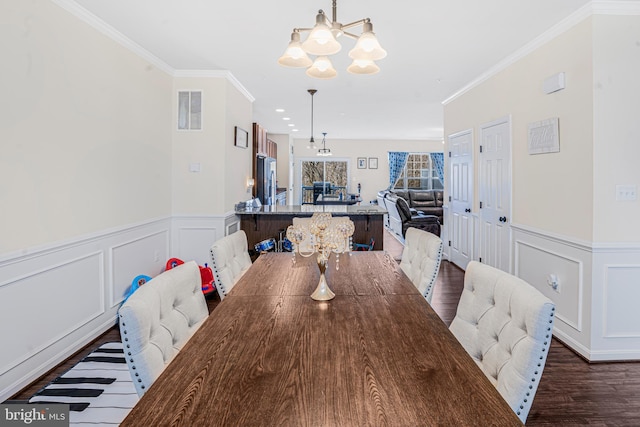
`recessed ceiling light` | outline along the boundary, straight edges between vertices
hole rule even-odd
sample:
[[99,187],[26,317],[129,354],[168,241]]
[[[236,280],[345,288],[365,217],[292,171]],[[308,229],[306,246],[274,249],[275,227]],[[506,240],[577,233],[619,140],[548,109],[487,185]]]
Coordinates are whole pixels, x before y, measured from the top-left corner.
[[283,120],[287,121],[291,119],[288,117],[283,117]]
[[291,123],[287,125],[290,127],[294,127],[295,125],[296,124],[291,124]]
[[300,130],[296,129],[292,129],[292,132],[297,132]]
[[280,108],[279,108],[275,110],[276,112],[281,113],[285,111],[284,109]]

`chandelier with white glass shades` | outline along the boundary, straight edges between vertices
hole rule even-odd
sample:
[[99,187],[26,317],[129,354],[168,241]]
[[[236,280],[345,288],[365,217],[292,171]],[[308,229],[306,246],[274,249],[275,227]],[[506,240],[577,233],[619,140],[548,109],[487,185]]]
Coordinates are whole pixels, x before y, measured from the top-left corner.
[[[328,19],[323,10],[319,10],[316,19],[316,25],[312,28],[294,28],[291,36],[291,40],[285,52],[278,60],[279,64],[289,67],[307,68],[306,74],[312,77],[323,79],[329,79],[335,77],[337,73],[332,64],[329,56],[338,53],[342,47],[337,38],[344,35],[357,40],[354,48],[349,53],[349,57],[354,60],[347,69],[350,73],[359,74],[376,74],[380,69],[375,61],[385,58],[388,53],[380,46],[369,18],[362,19],[343,25],[337,21],[337,9],[336,0],[332,0],[332,6],[333,11],[332,20]],[[359,36],[345,31],[345,30],[362,25],[362,32]],[[310,32],[305,41],[301,42],[300,32]],[[308,55],[315,55],[314,61]]]

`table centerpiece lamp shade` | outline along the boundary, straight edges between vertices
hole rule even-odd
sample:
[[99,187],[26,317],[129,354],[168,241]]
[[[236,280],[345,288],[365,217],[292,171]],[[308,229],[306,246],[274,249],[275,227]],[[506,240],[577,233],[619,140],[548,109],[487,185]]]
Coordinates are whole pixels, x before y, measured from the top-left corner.
[[293,244],[293,263],[297,254],[306,258],[316,254],[316,259],[320,272],[320,279],[315,291],[311,294],[311,298],[318,301],[325,301],[333,299],[335,295],[331,290],[326,280],[325,274],[329,259],[332,253],[336,253],[336,270],[339,270],[339,255],[350,251],[352,246],[351,239],[355,229],[353,222],[347,217],[332,217],[331,213],[325,212],[316,212],[309,218],[293,218],[293,224],[287,228],[287,237]]

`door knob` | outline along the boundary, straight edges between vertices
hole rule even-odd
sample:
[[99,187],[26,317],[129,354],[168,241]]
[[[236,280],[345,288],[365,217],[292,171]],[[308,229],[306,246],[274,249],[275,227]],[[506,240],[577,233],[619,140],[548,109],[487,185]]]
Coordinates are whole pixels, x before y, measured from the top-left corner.
[[469,208],[465,208],[465,212],[470,213],[471,211],[471,209]]
[[499,219],[499,221],[505,223],[507,222],[507,218],[505,216],[501,216]]

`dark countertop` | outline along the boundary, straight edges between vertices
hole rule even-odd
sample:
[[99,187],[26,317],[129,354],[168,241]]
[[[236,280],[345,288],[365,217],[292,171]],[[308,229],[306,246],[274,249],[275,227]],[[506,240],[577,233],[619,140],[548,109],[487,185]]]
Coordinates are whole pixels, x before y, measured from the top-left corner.
[[314,212],[329,212],[333,214],[362,215],[371,215],[376,216],[385,214],[386,210],[376,205],[365,205],[367,206],[351,205],[346,206],[342,205],[276,205],[266,206],[264,205],[260,207],[242,210],[236,210],[236,215],[285,215],[289,214],[294,215],[307,215],[311,216]]

